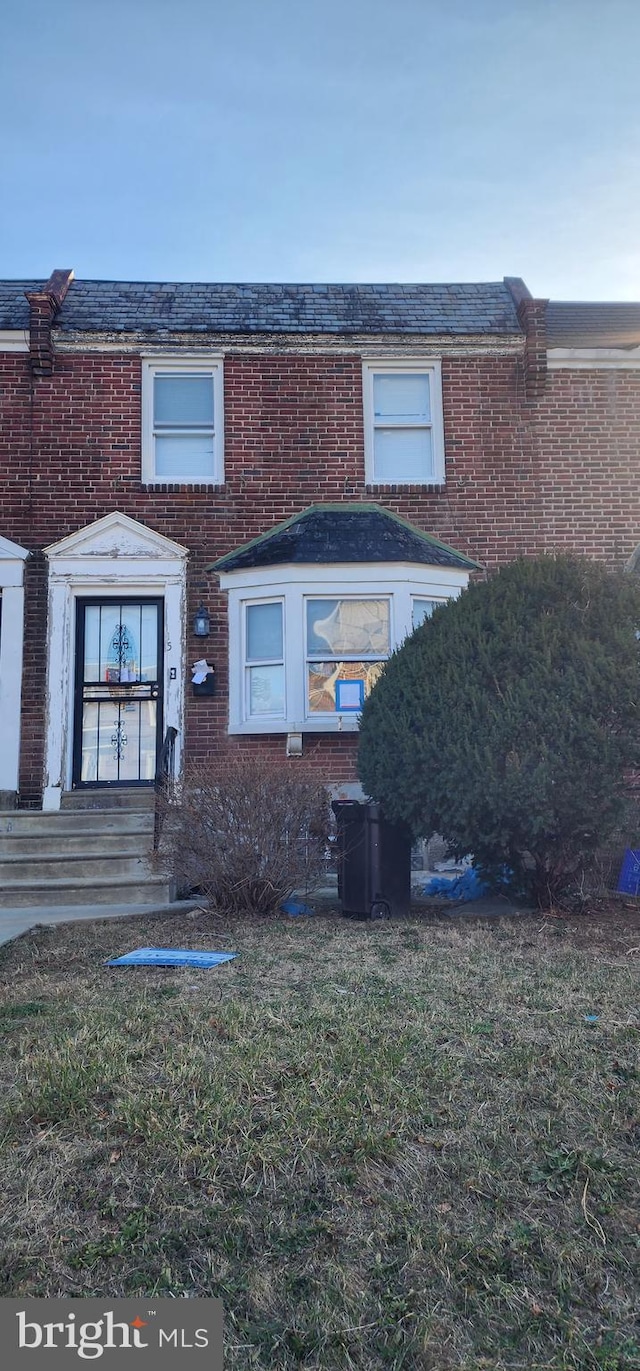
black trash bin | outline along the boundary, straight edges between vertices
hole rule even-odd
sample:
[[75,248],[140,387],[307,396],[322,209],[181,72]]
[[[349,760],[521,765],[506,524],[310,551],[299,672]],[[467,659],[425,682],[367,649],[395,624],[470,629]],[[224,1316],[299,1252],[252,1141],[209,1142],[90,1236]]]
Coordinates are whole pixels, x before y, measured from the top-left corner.
[[412,839],[410,831],[406,826],[394,823],[383,817],[380,804],[335,801],[332,805],[337,825],[338,893],[344,916],[361,919],[408,915],[411,895],[411,859]]

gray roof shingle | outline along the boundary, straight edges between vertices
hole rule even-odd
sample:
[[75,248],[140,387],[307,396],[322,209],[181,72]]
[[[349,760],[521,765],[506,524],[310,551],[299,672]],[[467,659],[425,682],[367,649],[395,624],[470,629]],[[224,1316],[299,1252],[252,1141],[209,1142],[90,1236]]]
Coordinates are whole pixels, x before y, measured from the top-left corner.
[[222,572],[290,564],[307,564],[404,562],[435,566],[446,566],[469,570],[477,568],[477,563],[383,507],[374,504],[346,502],[342,504],[313,505],[250,542],[223,556],[207,569]]
[[550,301],[547,306],[547,339],[549,347],[593,348],[597,347],[632,348],[640,345],[640,303],[616,303],[558,302]]
[[[56,330],[79,332],[127,332],[160,335],[181,332],[278,333],[282,332],[356,334],[368,333],[429,334],[517,334],[521,332],[511,294],[504,282],[467,284],[231,284],[73,281],[55,323]],[[0,329],[28,327],[28,307],[23,292],[43,288],[43,281],[0,282]]]
[[0,281],[0,329],[4,330],[21,329],[29,329],[29,307],[25,295],[26,291],[36,291],[42,287],[42,281]]

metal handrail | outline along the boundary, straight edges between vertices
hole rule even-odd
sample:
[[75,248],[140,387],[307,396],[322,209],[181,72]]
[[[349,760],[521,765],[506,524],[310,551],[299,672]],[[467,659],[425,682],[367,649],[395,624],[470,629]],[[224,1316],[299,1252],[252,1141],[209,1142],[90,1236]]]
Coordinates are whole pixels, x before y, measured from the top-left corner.
[[170,794],[175,781],[175,747],[178,731],[174,726],[168,726],[165,735],[159,757],[155,778],[154,835],[154,850],[158,849],[161,836],[164,806],[159,802]]

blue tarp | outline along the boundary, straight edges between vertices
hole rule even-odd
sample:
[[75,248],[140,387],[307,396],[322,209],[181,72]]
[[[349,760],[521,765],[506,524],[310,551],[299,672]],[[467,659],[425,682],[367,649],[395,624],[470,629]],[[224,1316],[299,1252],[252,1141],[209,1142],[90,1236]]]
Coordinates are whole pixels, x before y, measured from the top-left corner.
[[490,892],[488,885],[482,881],[475,868],[470,867],[459,876],[451,878],[437,876],[430,879],[421,890],[424,896],[437,896],[457,902],[467,902],[481,898]]
[[131,965],[187,966],[205,968],[213,967],[235,958],[239,954],[224,952],[213,952],[143,947],[135,950],[118,958],[109,960],[106,964],[110,966]]
[[292,897],[281,902],[280,906],[280,910],[291,917],[303,916],[313,916],[314,911],[309,905]]

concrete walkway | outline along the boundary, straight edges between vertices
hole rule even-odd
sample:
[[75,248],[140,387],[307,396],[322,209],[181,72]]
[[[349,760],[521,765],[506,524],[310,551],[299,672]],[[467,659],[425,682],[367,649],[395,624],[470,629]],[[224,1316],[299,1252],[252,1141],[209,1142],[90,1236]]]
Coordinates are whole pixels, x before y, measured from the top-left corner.
[[36,927],[79,921],[99,921],[103,919],[134,917],[149,917],[162,914],[183,914],[200,907],[202,902],[197,900],[182,900],[162,905],[102,905],[35,906],[20,908],[0,908],[0,945],[9,942]]

